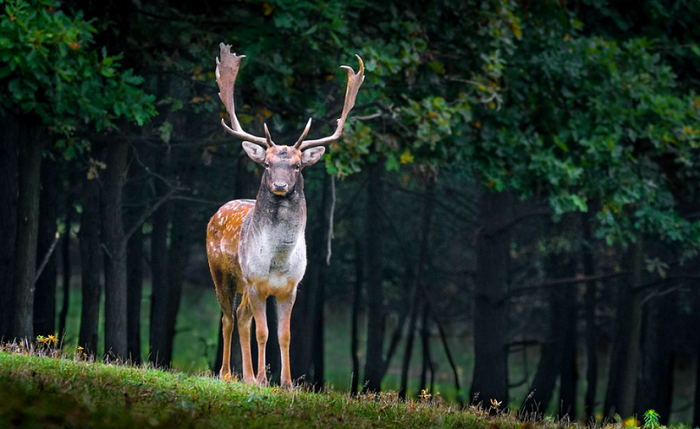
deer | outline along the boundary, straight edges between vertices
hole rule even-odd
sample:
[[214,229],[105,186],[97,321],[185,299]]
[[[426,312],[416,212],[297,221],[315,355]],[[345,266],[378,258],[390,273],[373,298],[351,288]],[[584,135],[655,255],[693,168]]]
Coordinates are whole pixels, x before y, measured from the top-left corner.
[[[266,299],[273,295],[276,299],[281,366],[280,384],[284,388],[293,388],[289,359],[291,313],[297,294],[297,288],[305,273],[307,262],[305,237],[306,207],[302,170],[318,162],[324,154],[326,145],[340,138],[348,115],[354,105],[358,91],[364,80],[364,63],[358,55],[359,67],[357,74],[350,66],[341,66],[347,73],[347,84],[342,111],[333,134],[324,138],[306,140],[313,119],[308,121],[296,143],[291,146],[274,144],[268,128],[264,123],[264,137],[251,134],[243,130],[236,115],[234,101],[234,88],[241,61],[246,56],[231,54],[231,45],[221,44],[215,75],[220,97],[230,118],[231,126],[222,118],[221,123],[226,132],[241,140],[244,151],[251,160],[263,167],[260,187],[255,200],[241,199],[230,201],[219,208],[209,221],[206,233],[206,251],[211,274],[222,313],[223,358],[219,376],[223,379],[231,379],[230,360],[235,301],[238,293],[242,296],[236,312],[242,360],[242,376],[245,383],[267,384],[265,349],[269,333],[266,316]],[[257,376],[254,375],[251,356],[251,325],[254,318],[258,352]]]

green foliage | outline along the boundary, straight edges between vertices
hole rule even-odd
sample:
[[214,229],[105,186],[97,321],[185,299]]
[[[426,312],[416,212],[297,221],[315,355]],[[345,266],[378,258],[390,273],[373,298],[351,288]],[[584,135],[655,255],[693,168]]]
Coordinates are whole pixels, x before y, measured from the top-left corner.
[[[67,136],[89,123],[98,131],[116,128],[115,120],[124,119],[142,125],[156,113],[153,104],[154,97],[145,93],[140,87],[144,80],[131,70],[120,67],[121,56],[108,55],[105,48],[96,48],[94,40],[95,28],[79,11],[73,17],[60,10],[58,2],[50,0],[28,1],[22,0],[2,1],[0,5],[3,9],[0,19],[0,86],[4,88],[0,93],[0,113],[4,114],[8,111],[36,115],[51,131]],[[71,146],[63,143],[65,151]],[[75,152],[65,153],[70,157]]]
[[696,188],[688,179],[697,177],[700,160],[698,154],[700,119],[697,94],[682,89],[670,64],[657,52],[657,42],[641,37],[619,41],[598,36],[568,11],[542,7],[523,23],[524,38],[510,57],[503,73],[508,89],[503,94],[503,108],[499,111],[476,111],[474,117],[484,123],[474,143],[473,167],[482,173],[486,183],[497,190],[512,188],[526,196],[539,194],[547,197],[555,214],[596,209],[599,224],[598,237],[611,242],[628,242],[640,233],[654,234],[666,240],[683,244],[688,255],[694,253],[700,245],[699,225],[681,217],[676,208],[680,201],[698,194]]
[[[247,56],[237,82],[238,113],[244,128],[261,135],[263,121],[268,123],[277,142],[293,142],[308,117],[315,118],[310,137],[330,134],[339,112],[346,77],[339,63],[357,67],[352,57],[357,53],[365,60],[367,77],[341,140],[330,147],[326,159],[327,172],[345,177],[360,172],[366,163],[381,162],[409,180],[428,167],[430,171],[448,168],[466,177],[475,173],[485,187],[498,191],[513,190],[523,196],[547,198],[555,215],[573,211],[593,211],[599,227],[597,235],[609,243],[630,241],[640,234],[649,234],[677,244],[688,257],[700,248],[700,225],[682,216],[679,207],[697,200],[699,190],[700,99],[693,89],[693,70],[699,69],[697,18],[700,14],[698,5],[667,5],[651,0],[625,15],[599,0],[587,0],[574,10],[563,3],[537,3],[527,6],[503,0],[455,2],[437,1],[428,5],[398,2],[239,1],[216,10],[217,19],[204,24],[193,8],[144,3],[128,38],[108,21],[86,22],[79,13],[71,19],[44,0],[31,7],[23,1],[5,4],[0,45],[8,66],[0,66],[0,82],[9,89],[0,97],[4,109],[17,104],[37,113],[57,131],[70,132],[80,124],[92,120],[98,129],[112,127],[116,116],[141,122],[151,115],[150,100],[136,86],[141,81],[118,67],[124,60],[175,79],[158,102],[164,121],[156,126],[163,141],[168,142],[179,132],[167,118],[170,110],[210,118],[215,111],[225,116],[215,91],[213,58],[219,42],[233,43],[234,51]],[[127,60],[96,53],[92,37],[97,30],[114,38],[119,51],[133,52]],[[225,139],[215,115],[206,133]],[[682,31],[671,32],[662,19],[670,16]]]
[[659,422],[660,415],[653,409],[648,409],[650,410],[645,411],[643,415],[644,422],[643,429],[665,429],[665,426],[661,425]]

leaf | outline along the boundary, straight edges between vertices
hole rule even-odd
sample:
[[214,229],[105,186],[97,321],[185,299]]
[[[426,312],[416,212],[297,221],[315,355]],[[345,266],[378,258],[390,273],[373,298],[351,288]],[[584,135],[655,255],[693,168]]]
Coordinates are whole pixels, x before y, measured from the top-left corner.
[[408,148],[406,148],[400,157],[400,163],[403,164],[413,163],[414,161],[414,156],[413,156]]

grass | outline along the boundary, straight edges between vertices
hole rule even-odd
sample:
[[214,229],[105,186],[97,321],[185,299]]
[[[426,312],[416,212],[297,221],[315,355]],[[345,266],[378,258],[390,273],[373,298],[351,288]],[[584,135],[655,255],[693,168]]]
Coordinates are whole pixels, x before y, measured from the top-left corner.
[[[192,374],[204,373],[213,362],[219,337],[219,309],[212,288],[198,287],[184,287],[177,323],[173,354],[173,368]],[[351,375],[350,342],[350,313],[346,303],[351,299],[347,296],[337,297],[326,305],[325,336],[326,381],[335,391],[348,391]],[[435,392],[440,392],[443,398],[453,401],[459,396],[469,401],[465,394],[469,390],[474,361],[470,334],[459,330],[459,323],[453,331],[447,333],[462,384],[462,392],[456,392],[449,366],[441,343],[435,334],[431,336],[431,351],[435,369]],[[510,407],[518,407],[529,392],[529,382],[534,377],[539,359],[540,346],[528,346],[523,349],[509,353],[509,378],[518,385],[509,389]],[[692,404],[694,392],[692,359],[688,358],[674,370],[674,390],[671,422],[688,422],[692,420]],[[60,339],[67,351],[75,351],[80,314],[80,288],[72,288],[67,331]],[[146,283],[142,301],[142,359],[147,359],[150,304],[150,287]],[[400,381],[400,369],[404,346],[402,341],[382,385],[385,390],[398,389]],[[419,339],[414,346],[409,382],[409,394],[416,398],[419,392],[417,382],[422,360]],[[603,400],[607,383],[607,365],[609,350],[602,348],[599,352],[598,390],[597,396],[599,403]],[[361,314],[360,345],[360,359],[363,364],[366,341],[365,319]],[[577,411],[583,410],[585,382],[578,382]],[[578,360],[580,375],[585,371],[585,356],[581,354]],[[99,343],[103,342],[103,323],[100,323]],[[554,412],[556,405],[554,400],[548,411]],[[598,409],[597,416],[603,418]],[[36,333],[46,335],[51,333]]]
[[7,346],[0,353],[0,391],[4,399],[0,403],[0,428],[37,428],[82,427],[116,428],[129,427],[207,428],[232,427],[277,427],[281,428],[312,427],[338,427],[427,428],[431,427],[508,428],[522,428],[521,424],[509,416],[491,417],[481,410],[462,411],[439,400],[400,402],[394,393],[383,394],[378,400],[374,395],[352,399],[348,395],[333,392],[321,393],[283,390],[279,388],[247,385],[234,381],[221,381],[209,375],[192,375],[176,372],[167,372],[146,367],[133,367],[44,356]]

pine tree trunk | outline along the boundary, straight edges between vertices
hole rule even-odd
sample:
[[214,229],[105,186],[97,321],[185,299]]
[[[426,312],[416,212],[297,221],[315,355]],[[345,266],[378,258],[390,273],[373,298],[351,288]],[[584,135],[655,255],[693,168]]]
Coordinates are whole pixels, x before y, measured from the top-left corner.
[[100,190],[98,180],[83,178],[81,203],[83,208],[80,225],[79,239],[81,270],[82,299],[79,338],[78,344],[85,349],[86,353],[97,355],[99,314],[100,308],[102,253],[100,235]]
[[123,360],[128,358],[127,349],[127,313],[126,246],[122,216],[122,196],[128,156],[128,146],[123,142],[109,142],[106,147],[106,168],[102,174],[102,197],[101,204],[102,234],[105,250],[105,355],[112,356]]
[[0,202],[0,243],[4,243],[0,248],[0,341],[9,339],[11,335],[11,324],[14,311],[13,277],[14,269],[14,246],[17,231],[18,177],[18,145],[19,141],[17,119],[8,113],[5,117],[0,116]]
[[[54,244],[57,227],[56,223],[58,214],[60,187],[59,166],[55,161],[47,157],[42,160],[41,172],[42,182],[40,196],[40,207],[39,228],[37,250],[37,271],[48,253],[52,251],[50,247]],[[48,335],[56,333],[55,329],[56,307],[56,281],[57,275],[56,252],[52,252],[42,272],[36,282],[34,305],[34,332],[38,335]]]
[[15,241],[15,258],[13,284],[14,288],[14,314],[12,326],[13,337],[33,340],[34,334],[33,330],[36,263],[40,192],[41,157],[43,144],[36,127],[26,118],[21,118],[19,128],[19,194],[17,218],[17,233]]
[[508,340],[506,295],[508,286],[508,272],[510,233],[505,227],[512,216],[512,197],[506,192],[485,191],[481,197],[480,206],[480,221],[482,229],[477,242],[477,251],[478,259],[475,282],[474,341],[475,362],[471,398],[478,394],[477,401],[488,407],[491,399],[501,402],[505,407],[508,403],[507,344]]

